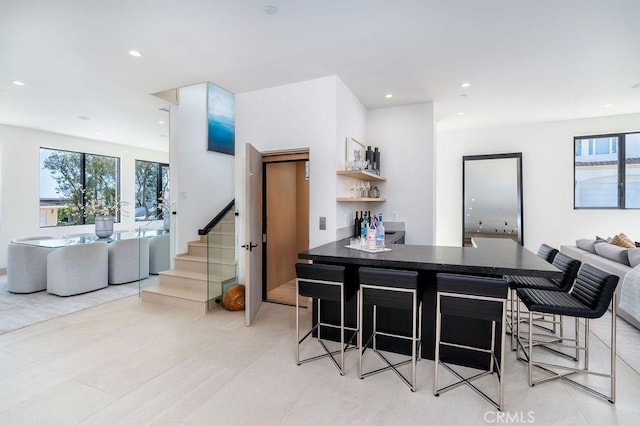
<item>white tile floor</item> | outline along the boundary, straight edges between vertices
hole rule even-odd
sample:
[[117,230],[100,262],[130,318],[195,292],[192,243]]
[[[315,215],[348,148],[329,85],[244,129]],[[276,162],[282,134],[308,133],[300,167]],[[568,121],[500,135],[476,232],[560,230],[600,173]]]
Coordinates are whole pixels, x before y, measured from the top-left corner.
[[[529,388],[526,381],[526,365],[515,360],[514,352],[507,355],[506,415],[500,419],[489,404],[468,388],[460,388],[436,398],[432,395],[433,361],[421,360],[418,364],[418,392],[412,393],[391,371],[362,380],[357,379],[357,353],[349,352],[347,374],[342,378],[327,359],[299,366],[295,365],[294,309],[285,305],[263,304],[253,327],[244,327],[244,312],[218,311],[205,315],[143,303],[133,296],[0,335],[0,425],[135,425],[156,424],[179,425],[235,425],[378,424],[383,425],[418,424],[470,425],[515,422],[545,425],[570,425],[637,424],[640,413],[640,376],[624,362],[618,362],[618,401],[614,406],[562,382],[550,382]],[[594,364],[606,363],[606,348],[594,338]]]

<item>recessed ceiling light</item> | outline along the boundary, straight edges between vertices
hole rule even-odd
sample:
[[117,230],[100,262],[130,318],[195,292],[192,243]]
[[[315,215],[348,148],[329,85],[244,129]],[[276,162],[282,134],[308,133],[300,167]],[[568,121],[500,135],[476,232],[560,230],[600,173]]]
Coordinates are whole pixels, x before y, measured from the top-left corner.
[[162,138],[166,138],[168,136],[165,134],[160,134],[159,136]]
[[604,106],[605,108],[609,108],[613,106],[613,104],[605,104]]
[[160,121],[159,119],[158,124],[165,124],[165,121],[161,120]]
[[158,108],[160,111],[167,112],[167,113],[170,112],[169,108],[165,106],[162,106]]
[[386,94],[385,97],[386,98],[388,99],[393,97],[393,94],[389,93],[390,94]]
[[20,86],[24,86],[25,84],[25,83],[19,80],[14,80],[11,82],[15,85]]
[[276,7],[272,6],[266,6],[264,10],[267,15],[272,15],[276,14],[278,10]]
[[632,87],[632,88],[639,89],[640,89],[640,83],[636,83],[638,84],[634,84]]
[[461,88],[466,88],[470,87],[471,83],[467,82],[462,82],[460,85]]
[[77,117],[80,119],[83,120],[87,121],[92,119],[91,118],[87,116],[81,115]]
[[99,132],[94,133],[97,135],[95,136],[98,136],[103,135],[101,134],[103,133]]
[[141,57],[142,55],[139,51],[135,50],[131,50],[129,51],[129,55],[130,55],[134,57]]
[[459,117],[460,116],[462,116],[466,113],[462,112],[458,112]]

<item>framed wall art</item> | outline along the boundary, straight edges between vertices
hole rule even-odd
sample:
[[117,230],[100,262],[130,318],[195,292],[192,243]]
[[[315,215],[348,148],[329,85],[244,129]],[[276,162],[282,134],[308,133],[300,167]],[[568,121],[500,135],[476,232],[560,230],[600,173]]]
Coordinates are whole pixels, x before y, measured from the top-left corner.
[[212,83],[208,83],[207,92],[207,127],[208,125],[207,149],[213,151],[231,155],[235,155],[235,98],[234,94]]

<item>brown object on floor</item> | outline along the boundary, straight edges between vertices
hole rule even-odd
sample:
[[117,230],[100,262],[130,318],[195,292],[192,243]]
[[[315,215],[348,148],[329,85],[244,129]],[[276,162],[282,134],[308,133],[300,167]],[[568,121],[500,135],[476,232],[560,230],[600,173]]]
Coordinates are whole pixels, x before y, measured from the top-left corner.
[[245,286],[241,284],[234,284],[227,289],[223,295],[222,300],[222,306],[226,309],[230,311],[237,311],[244,310],[245,306]]

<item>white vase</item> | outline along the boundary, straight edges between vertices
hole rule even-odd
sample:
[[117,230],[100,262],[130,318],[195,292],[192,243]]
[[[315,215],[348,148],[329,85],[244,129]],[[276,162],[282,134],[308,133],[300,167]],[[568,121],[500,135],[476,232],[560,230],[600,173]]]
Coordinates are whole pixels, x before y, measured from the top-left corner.
[[110,237],[113,233],[114,216],[96,215],[95,218],[95,231],[96,235],[100,238],[106,238]]
[[169,231],[170,229],[170,217],[169,212],[164,212],[163,215],[163,226],[165,231]]

